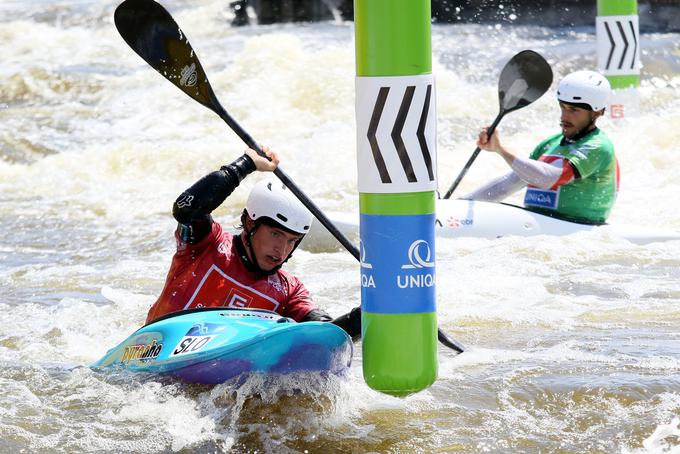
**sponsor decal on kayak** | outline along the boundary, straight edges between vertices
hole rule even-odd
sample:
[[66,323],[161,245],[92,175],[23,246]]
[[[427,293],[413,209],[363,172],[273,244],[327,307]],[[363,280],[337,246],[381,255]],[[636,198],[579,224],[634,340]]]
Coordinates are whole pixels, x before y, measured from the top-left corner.
[[192,327],[184,336],[205,336],[210,334],[219,333],[225,329],[224,325],[212,323],[205,323],[201,322],[194,325]]
[[269,320],[280,319],[282,315],[276,314],[272,314],[261,312],[248,312],[235,311],[231,312],[226,312],[220,313],[220,316],[226,317],[241,318],[255,318]]
[[216,337],[214,334],[221,332],[226,328],[223,325],[211,323],[197,323],[192,327],[178,343],[169,356],[174,357],[197,352],[207,345],[210,341]]
[[174,349],[170,355],[170,357],[174,357],[194,353],[200,351],[204,347],[213,339],[217,336],[184,336],[180,341]]
[[380,313],[412,313],[433,312],[435,308],[435,288],[436,280],[435,271],[434,232],[431,226],[435,219],[435,214],[421,215],[371,215],[361,214],[361,280],[362,304],[367,312]]
[[469,218],[460,219],[458,218],[450,217],[446,219],[446,226],[451,228],[468,227],[473,225],[474,223],[473,219]]
[[559,191],[545,190],[532,187],[528,187],[525,194],[524,205],[533,206],[550,209],[557,209],[559,198]]
[[137,344],[126,347],[121,358],[121,363],[128,363],[135,360],[144,361],[151,361],[158,357],[164,345],[154,340],[151,343]]

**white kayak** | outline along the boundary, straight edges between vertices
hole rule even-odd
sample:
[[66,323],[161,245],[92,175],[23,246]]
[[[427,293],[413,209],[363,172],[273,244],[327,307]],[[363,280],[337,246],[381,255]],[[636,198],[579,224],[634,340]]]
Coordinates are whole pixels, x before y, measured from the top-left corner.
[[[680,240],[680,230],[664,229],[632,225],[590,225],[571,222],[558,219],[530,211],[518,206],[508,204],[455,199],[437,200],[436,210],[437,214],[436,237],[443,238],[474,237],[491,239],[510,236],[528,236],[543,235],[562,236],[585,231],[605,231],[613,236],[621,238],[637,244],[644,244],[663,241]],[[327,216],[334,225],[351,240],[358,241],[359,225],[359,213],[327,212]],[[305,242],[308,248],[325,248],[337,246],[337,242],[320,222],[314,222]]]

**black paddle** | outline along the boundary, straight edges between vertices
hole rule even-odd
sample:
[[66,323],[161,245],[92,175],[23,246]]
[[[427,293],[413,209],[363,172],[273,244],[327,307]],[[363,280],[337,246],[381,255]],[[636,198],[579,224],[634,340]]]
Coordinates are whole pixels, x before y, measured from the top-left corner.
[[[499,100],[499,112],[493,123],[487,130],[488,137],[492,135],[500,121],[506,114],[526,106],[538,99],[546,92],[552,83],[553,75],[550,66],[542,56],[532,50],[524,50],[515,55],[504,67],[499,78],[498,94]],[[477,157],[481,150],[477,147],[456,179],[443,197],[448,200]]]
[[[217,99],[197,56],[187,38],[169,12],[153,0],[126,0],[116,8],[114,15],[115,26],[127,44],[151,66],[168,80],[193,99],[213,111],[228,124],[231,129],[251,148],[262,156],[266,157],[260,147],[246,131],[230,116]],[[295,184],[279,166],[274,173],[282,182],[324,226],[356,259],[360,260],[359,250],[332,223],[323,213]],[[459,353],[463,353],[463,347],[440,330],[437,337],[441,343]]]
[[[260,147],[253,139],[228,113],[222,106],[216,97],[198,58],[185,35],[171,16],[161,5],[152,0],[126,0],[117,7],[114,16],[114,22],[119,32],[128,45],[148,63],[168,80],[193,99],[213,111],[224,120],[235,133],[252,149],[262,156],[266,157]],[[326,217],[321,211],[295,184],[280,167],[273,172],[282,182],[328,230],[339,242],[359,259],[359,252],[351,249],[353,245]]]

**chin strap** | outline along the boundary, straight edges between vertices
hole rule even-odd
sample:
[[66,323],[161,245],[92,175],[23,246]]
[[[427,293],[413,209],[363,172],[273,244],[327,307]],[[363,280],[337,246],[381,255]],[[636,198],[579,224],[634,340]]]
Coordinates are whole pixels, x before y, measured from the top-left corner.
[[[234,236],[236,250],[243,264],[248,271],[255,273],[262,277],[274,274],[281,267],[280,265],[268,271],[262,269],[257,262],[257,260],[252,245],[252,239],[258,227],[258,224],[250,231],[244,230],[246,234],[245,245],[240,234]],[[249,248],[250,258],[246,250],[246,247]]]
[[[280,264],[268,271],[264,270],[259,266],[252,244],[252,239],[260,224],[256,223],[254,227],[251,231],[247,231],[244,226],[244,231],[246,234],[246,244],[243,243],[241,235],[235,235],[235,245],[240,258],[247,270],[256,273],[262,277],[274,274],[290,259],[302,240],[302,238],[296,242],[295,246],[286,259]],[[251,259],[246,251],[246,247],[248,248]]]

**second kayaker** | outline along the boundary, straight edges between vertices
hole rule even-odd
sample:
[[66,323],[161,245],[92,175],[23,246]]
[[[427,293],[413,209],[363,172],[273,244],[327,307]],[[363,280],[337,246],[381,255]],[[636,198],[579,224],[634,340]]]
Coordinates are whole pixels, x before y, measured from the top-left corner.
[[563,78],[557,89],[557,98],[561,112],[560,123],[562,131],[546,139],[537,145],[528,158],[520,156],[502,145],[497,130],[489,138],[486,126],[479,134],[477,144],[479,148],[499,154],[511,168],[511,172],[493,180],[462,198],[472,200],[499,201],[526,186],[524,205],[528,209],[569,221],[590,224],[603,224],[612,210],[618,192],[619,180],[619,170],[612,143],[605,133],[596,126],[596,121],[604,115],[611,91],[609,82],[601,74],[591,71],[577,71]]
[[255,171],[273,172],[280,162],[277,154],[265,147],[263,151],[269,159],[264,158],[251,149],[232,163],[203,177],[178,197],[173,206],[173,215],[178,224],[175,234],[177,246],[162,292],[148,312],[147,324],[168,313],[195,308],[222,306],[228,307],[269,309],[299,322],[310,321],[333,321],[355,339],[360,333],[360,313],[357,309],[335,320],[314,304],[308,291],[299,279],[281,268],[290,257],[310,228],[313,216],[292,193],[279,182],[260,181],[253,187],[241,216],[241,233],[234,234],[224,231],[221,225],[210,214],[221,205],[247,175]]

